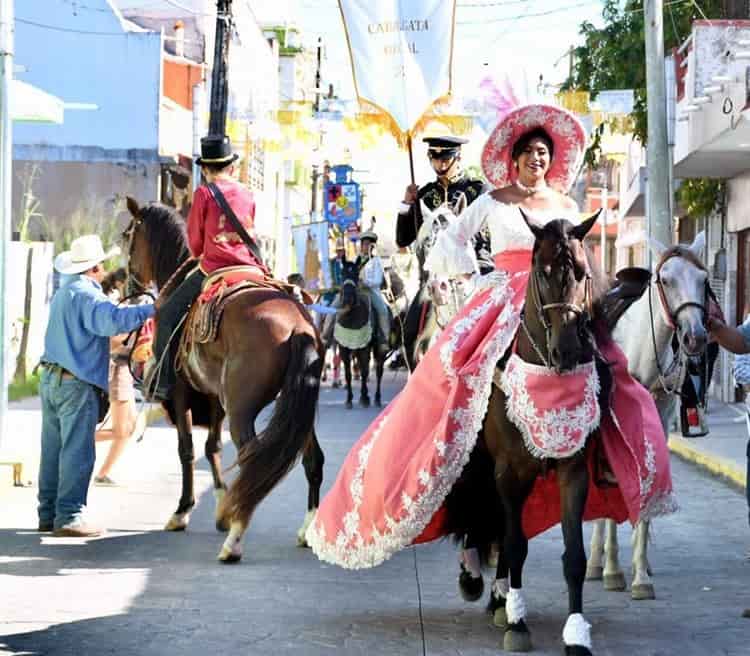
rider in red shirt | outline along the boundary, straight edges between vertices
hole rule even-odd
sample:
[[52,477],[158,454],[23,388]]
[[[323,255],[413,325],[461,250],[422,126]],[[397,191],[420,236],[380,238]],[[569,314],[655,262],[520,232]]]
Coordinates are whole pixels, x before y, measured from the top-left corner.
[[[241,265],[254,265],[267,272],[266,268],[249,250],[213,197],[207,186],[201,186],[195,192],[187,226],[189,247],[193,257],[198,259],[198,267],[170,294],[163,301],[160,297],[155,304],[158,309],[156,334],[154,342],[154,362],[161,365],[158,369],[158,381],[145,384],[146,392],[150,397],[160,400],[169,399],[175,381],[174,362],[179,341],[179,323],[201,291],[202,285],[207,275],[220,268]],[[251,191],[233,179],[234,163],[239,156],[234,154],[228,136],[208,136],[201,140],[201,156],[195,160],[201,167],[206,184],[215,183],[247,232],[253,236],[255,201]],[[169,355],[162,361],[162,357],[169,343]]]

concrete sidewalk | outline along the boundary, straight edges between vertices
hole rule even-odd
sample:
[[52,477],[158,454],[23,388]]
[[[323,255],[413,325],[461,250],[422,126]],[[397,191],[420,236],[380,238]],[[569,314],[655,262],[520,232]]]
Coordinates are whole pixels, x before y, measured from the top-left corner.
[[747,411],[744,403],[726,404],[710,399],[706,418],[710,432],[707,436],[686,438],[679,432],[671,432],[669,436],[669,448],[674,454],[743,489],[746,485],[747,463],[748,426],[746,421]]
[[[0,497],[4,488],[15,485],[25,486],[36,483],[40,451],[41,421],[41,405],[39,396],[35,396],[20,401],[9,403],[9,414],[7,424],[7,433],[0,448]],[[146,411],[148,424],[151,425],[163,418],[164,412],[159,405],[138,403],[137,412]]]

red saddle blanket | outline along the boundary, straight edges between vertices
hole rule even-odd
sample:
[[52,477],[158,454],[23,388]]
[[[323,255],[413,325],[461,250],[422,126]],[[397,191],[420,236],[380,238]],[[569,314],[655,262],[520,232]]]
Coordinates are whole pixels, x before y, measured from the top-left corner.
[[223,273],[210,275],[204,284],[203,289],[198,298],[199,303],[207,303],[224,294],[226,290],[231,288],[239,284],[247,282],[265,286],[271,280],[261,268],[257,267],[246,267],[241,269],[231,270]]

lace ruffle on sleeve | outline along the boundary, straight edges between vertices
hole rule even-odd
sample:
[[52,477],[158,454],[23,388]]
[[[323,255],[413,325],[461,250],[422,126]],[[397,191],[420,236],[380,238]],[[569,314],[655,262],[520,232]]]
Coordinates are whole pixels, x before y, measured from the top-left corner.
[[453,224],[438,234],[437,238],[425,261],[424,268],[439,276],[454,276],[460,274],[473,274],[479,271],[478,265],[472,239],[475,234],[480,231],[487,217],[489,195],[484,194],[468,207]]

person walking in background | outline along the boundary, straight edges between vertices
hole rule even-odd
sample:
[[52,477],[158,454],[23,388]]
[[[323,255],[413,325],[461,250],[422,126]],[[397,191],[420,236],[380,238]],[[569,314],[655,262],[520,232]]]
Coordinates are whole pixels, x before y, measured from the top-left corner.
[[[129,354],[131,346],[127,340],[128,334],[113,336],[110,341],[109,384],[110,422],[107,427],[102,426],[95,433],[95,442],[112,441],[106,457],[94,479],[95,485],[110,486],[117,485],[110,475],[113,467],[122,454],[128,442],[145,429],[145,414],[140,423],[136,410],[134,385],[129,365]],[[101,284],[104,292],[114,304],[126,297],[126,288],[127,274],[125,268],[120,268],[107,276]]]
[[100,395],[108,389],[109,337],[134,330],[155,313],[153,305],[118,307],[105,296],[100,285],[106,275],[102,262],[120,253],[117,247],[105,253],[99,235],[80,236],[72,242],[70,250],[59,254],[53,264],[58,273],[68,276],[52,298],[41,365],[40,392],[42,408],[41,452],[39,476],[38,531],[53,531],[54,536],[93,537],[101,535],[104,531],[88,524],[84,516],[89,486],[95,460],[95,430],[100,412]]

